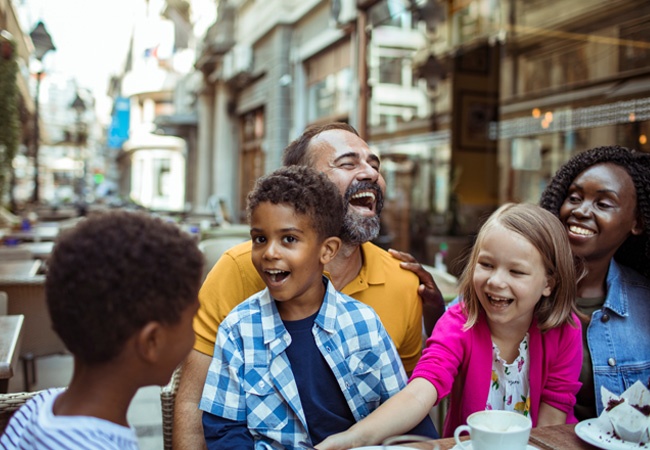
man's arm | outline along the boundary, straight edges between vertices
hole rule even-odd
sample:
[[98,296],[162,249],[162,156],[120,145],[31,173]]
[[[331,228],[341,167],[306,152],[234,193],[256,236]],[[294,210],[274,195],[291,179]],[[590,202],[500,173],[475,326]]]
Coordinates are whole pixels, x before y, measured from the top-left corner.
[[435,282],[432,276],[413,256],[408,253],[399,251],[389,248],[388,252],[395,258],[401,261],[400,266],[404,269],[408,270],[414,273],[418,276],[420,283],[418,291],[423,303],[423,315],[424,325],[427,336],[430,336],[436,323],[445,311],[445,303],[441,292]]
[[193,349],[184,362],[178,390],[175,400],[173,430],[172,436],[174,449],[207,449],[202,424],[202,411],[198,407],[210,364],[211,357]]
[[208,275],[199,293],[200,308],[194,319],[194,329],[196,336],[195,348],[188,356],[184,364],[174,410],[173,444],[175,449],[202,449],[206,448],[202,424],[202,412],[198,407],[213,354],[217,330],[222,321],[233,308],[254,293],[264,288],[264,284],[253,266],[250,255],[251,242],[247,241],[228,250],[218,261]]

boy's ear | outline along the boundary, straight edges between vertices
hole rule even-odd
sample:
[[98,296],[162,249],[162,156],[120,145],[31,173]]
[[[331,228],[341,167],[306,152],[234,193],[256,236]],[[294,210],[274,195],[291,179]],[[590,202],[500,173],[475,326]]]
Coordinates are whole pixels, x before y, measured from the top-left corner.
[[164,339],[165,339],[163,327],[159,322],[152,321],[147,323],[137,334],[136,339],[136,350],[139,356],[144,360],[150,363],[156,362],[159,358],[162,351],[164,351]]
[[321,263],[325,265],[334,259],[341,247],[342,243],[341,239],[338,237],[328,237],[323,241],[321,249],[321,257],[320,259]]

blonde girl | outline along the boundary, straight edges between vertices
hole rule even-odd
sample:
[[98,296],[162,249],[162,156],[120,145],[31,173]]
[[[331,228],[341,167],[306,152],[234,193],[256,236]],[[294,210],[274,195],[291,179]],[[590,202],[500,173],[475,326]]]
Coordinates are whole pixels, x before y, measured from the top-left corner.
[[487,409],[496,409],[516,411],[531,418],[534,427],[575,422],[573,410],[582,360],[581,327],[573,311],[576,292],[576,269],[566,234],[559,220],[552,214],[535,205],[523,204],[506,204],[493,213],[480,230],[468,263],[460,279],[462,302],[448,309],[438,322],[414,371],[408,385],[370,415],[343,433],[331,436],[317,448],[334,450],[379,443],[386,437],[408,432],[443,398],[450,394],[450,403],[442,435],[448,436],[474,412]]

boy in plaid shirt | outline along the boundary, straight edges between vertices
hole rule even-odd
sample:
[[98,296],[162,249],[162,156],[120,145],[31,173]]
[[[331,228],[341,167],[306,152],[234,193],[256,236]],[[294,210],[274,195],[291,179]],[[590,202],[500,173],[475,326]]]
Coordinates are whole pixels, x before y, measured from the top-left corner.
[[[323,267],[333,259],[341,248],[339,234],[345,211],[344,203],[338,189],[326,176],[307,167],[291,166],[282,168],[259,180],[249,196],[248,211],[253,245],[252,261],[268,288],[252,296],[233,310],[219,327],[214,354],[208,373],[200,404],[203,414],[203,427],[208,448],[293,449],[303,448],[300,442],[319,442],[331,434],[344,430],[364,417],[405,386],[406,376],[394,345],[374,311],[369,307],[335,290],[323,273]],[[417,433],[438,437],[428,417],[418,426]]]

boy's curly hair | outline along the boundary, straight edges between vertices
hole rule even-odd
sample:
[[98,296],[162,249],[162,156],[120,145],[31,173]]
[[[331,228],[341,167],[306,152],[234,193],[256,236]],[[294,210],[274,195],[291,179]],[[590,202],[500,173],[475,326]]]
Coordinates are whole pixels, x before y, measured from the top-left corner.
[[646,277],[650,277],[650,154],[619,146],[604,146],[591,149],[578,154],[573,157],[559,169],[542,194],[539,205],[559,217],[559,211],[566,198],[570,185],[578,175],[594,165],[606,163],[616,164],[624,169],[630,176],[636,189],[637,201],[637,213],[642,223],[643,233],[639,235],[630,235],[614,256],[618,262],[632,268]]
[[89,364],[103,363],[112,359],[120,353],[126,341],[149,322],[156,321],[166,325],[174,325],[180,321],[182,312],[197,301],[202,276],[203,256],[193,239],[176,225],[142,212],[112,211],[91,216],[59,236],[49,260],[46,281],[46,299],[54,330],[76,358]]
[[326,175],[306,166],[288,166],[279,169],[265,176],[258,179],[253,190],[248,194],[248,206],[247,210],[249,223],[252,213],[259,204],[265,202],[270,202],[274,204],[285,204],[291,206],[297,213],[307,215],[310,219],[313,227],[321,239],[333,236],[339,236],[346,210],[342,196],[337,187]]

